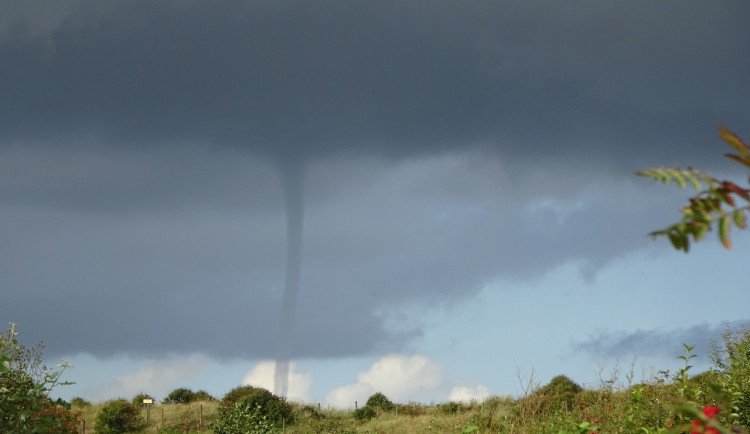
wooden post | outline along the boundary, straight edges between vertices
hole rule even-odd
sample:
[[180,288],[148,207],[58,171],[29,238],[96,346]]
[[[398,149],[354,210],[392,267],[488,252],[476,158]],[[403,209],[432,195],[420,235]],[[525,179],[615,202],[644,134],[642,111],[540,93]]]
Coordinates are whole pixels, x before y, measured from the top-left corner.
[[199,426],[198,429],[202,428],[203,424],[203,406],[201,403],[200,408]]
[[355,401],[355,410],[359,409],[358,408],[358,404],[356,400]]

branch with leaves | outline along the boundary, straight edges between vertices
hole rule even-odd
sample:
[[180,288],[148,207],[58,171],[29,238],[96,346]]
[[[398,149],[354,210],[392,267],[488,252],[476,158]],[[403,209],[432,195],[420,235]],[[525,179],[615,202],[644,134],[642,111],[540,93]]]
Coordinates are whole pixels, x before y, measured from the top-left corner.
[[[750,189],[743,188],[730,181],[719,180],[706,173],[690,167],[686,169],[659,167],[635,173],[667,184],[674,182],[683,190],[689,184],[698,192],[681,211],[683,215],[681,221],[661,230],[652,232],[648,235],[655,237],[667,236],[675,249],[689,251],[690,237],[696,242],[700,241],[716,222],[718,226],[718,236],[725,248],[731,249],[730,231],[733,225],[742,230],[747,227],[747,214],[750,209]],[[750,168],[750,147],[732,132],[719,125],[719,138],[734,149],[738,154],[725,154],[726,157]]]

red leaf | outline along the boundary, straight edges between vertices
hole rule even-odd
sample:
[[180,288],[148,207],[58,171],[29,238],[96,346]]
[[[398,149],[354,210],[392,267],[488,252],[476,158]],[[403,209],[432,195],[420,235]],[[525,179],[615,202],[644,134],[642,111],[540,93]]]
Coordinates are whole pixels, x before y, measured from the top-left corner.
[[741,197],[747,201],[750,201],[750,190],[742,188],[731,182],[726,181],[722,182],[722,187]]
[[719,126],[719,135],[720,139],[727,143],[740,153],[741,156],[747,159],[750,152],[750,148],[746,145],[743,142],[739,137],[729,130],[723,127],[724,126]]
[[740,157],[736,155],[730,154],[725,154],[726,157],[732,159],[741,163],[749,167],[750,167],[750,159]]

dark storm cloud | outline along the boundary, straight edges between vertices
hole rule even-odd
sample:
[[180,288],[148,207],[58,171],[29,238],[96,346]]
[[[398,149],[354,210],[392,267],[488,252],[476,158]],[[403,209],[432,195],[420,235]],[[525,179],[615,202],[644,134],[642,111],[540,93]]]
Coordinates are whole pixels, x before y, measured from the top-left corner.
[[750,64],[743,52],[749,41],[742,19],[748,6],[734,2],[717,3],[710,10],[695,3],[604,5],[593,1],[564,6],[551,2],[498,3],[418,2],[140,2],[111,2],[95,7],[86,2],[74,3],[48,31],[35,30],[26,13],[10,14],[0,47],[0,135],[8,140],[78,140],[83,136],[128,146],[201,139],[218,145],[234,144],[279,158],[305,157],[356,150],[399,155],[480,143],[514,153],[582,156],[581,152],[613,152],[603,142],[651,150],[645,140],[699,132],[695,119],[707,118],[713,123],[747,119],[736,113],[749,90],[744,78]]
[[588,340],[574,345],[576,350],[582,350],[597,356],[602,356],[615,358],[619,357],[636,355],[643,356],[666,356],[677,357],[685,354],[685,348],[680,343],[695,346],[694,353],[705,355],[711,350],[713,342],[720,343],[722,334],[729,330],[736,330],[747,326],[748,320],[731,322],[724,322],[716,324],[701,324],[690,327],[667,330],[654,329],[648,330],[638,330],[634,332],[605,332],[592,337]]
[[273,356],[276,321],[281,300],[285,238],[283,190],[277,167],[301,159],[307,166],[302,284],[295,356],[334,356],[366,353],[376,347],[398,347],[421,331],[393,335],[377,312],[401,302],[448,303],[470,295],[499,275],[534,276],[571,259],[588,263],[592,269],[649,241],[641,235],[669,220],[670,214],[653,211],[667,199],[621,180],[646,165],[716,161],[715,124],[746,126],[750,35],[743,19],[750,11],[746,3],[630,2],[616,5],[593,1],[566,5],[555,2],[118,2],[4,2],[0,19],[0,170],[2,317],[19,322],[25,334],[45,339],[53,353],[89,351],[99,355],[127,352],[207,351],[219,356]]

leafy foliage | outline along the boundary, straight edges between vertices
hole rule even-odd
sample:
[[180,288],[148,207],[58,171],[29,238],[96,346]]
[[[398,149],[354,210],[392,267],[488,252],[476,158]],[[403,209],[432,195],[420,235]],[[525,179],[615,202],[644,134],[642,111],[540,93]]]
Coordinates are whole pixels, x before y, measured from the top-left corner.
[[377,392],[369,397],[365,405],[374,409],[379,409],[383,411],[389,411],[393,410],[396,406],[393,402],[388,399],[383,393]]
[[164,399],[164,403],[173,404],[183,404],[191,402],[194,400],[194,392],[187,388],[177,388],[168,394],[168,396]]
[[206,391],[204,390],[199,390],[193,394],[193,401],[205,401],[209,402],[216,401],[216,398],[215,398]]
[[234,404],[241,401],[244,398],[254,393],[257,387],[251,386],[238,386],[226,393],[222,399],[222,404],[227,407],[230,407]]
[[[251,386],[240,386],[230,391],[224,396],[220,410],[220,414],[227,414],[227,417],[234,417],[238,412],[245,414],[249,412],[255,412],[258,407],[260,415],[267,418],[274,426],[279,426],[291,422],[292,418],[292,407],[284,399],[273,394],[269,391],[265,389]],[[237,404],[241,404],[239,409],[237,409]]]
[[143,424],[138,407],[123,399],[116,399],[108,402],[99,412],[97,417],[95,429],[97,433],[119,433],[132,432],[140,430]]
[[88,401],[81,397],[75,397],[70,400],[71,406],[72,406],[80,408],[89,407],[92,405],[90,401]]
[[[667,184],[674,182],[684,189],[689,184],[698,192],[681,211],[683,215],[681,221],[661,230],[655,231],[648,234],[654,237],[667,236],[674,248],[688,252],[690,245],[690,237],[696,242],[700,241],[713,226],[718,226],[718,236],[725,248],[732,249],[730,234],[732,226],[742,229],[747,228],[747,214],[750,209],[750,189],[743,188],[730,181],[716,179],[707,173],[692,168],[684,169],[659,167],[635,173]],[[726,157],[750,168],[750,146],[729,130],[719,126],[719,138],[733,148],[738,154],[725,154]]]
[[373,407],[366,405],[362,407],[354,410],[352,414],[354,418],[360,420],[364,420],[371,419],[377,416],[377,412]]
[[72,411],[64,406],[50,406],[30,416],[30,420],[42,422],[40,429],[44,429],[44,432],[50,434],[77,434],[81,413]]
[[464,410],[464,406],[458,402],[451,401],[442,404],[438,404],[438,412],[445,414],[454,414],[462,412]]
[[5,334],[0,334],[0,432],[22,433],[27,432],[70,432],[68,424],[75,425],[77,414],[69,411],[71,405],[59,399],[54,402],[49,398],[49,394],[55,386],[69,384],[59,382],[60,377],[66,368],[71,366],[66,363],[55,367],[51,372],[41,363],[41,344],[33,349],[29,349],[18,342],[15,324],[11,324]]
[[267,410],[260,404],[254,401],[253,397],[249,397],[241,401],[233,404],[231,408],[222,407],[219,411],[219,418],[208,425],[217,434],[228,434],[241,433],[264,434],[274,432],[280,424],[274,423],[267,414]]
[[726,398],[729,402],[728,411],[740,426],[750,426],[750,329],[744,328],[734,331],[728,330],[722,335],[722,344],[715,344],[710,357],[719,377],[718,383],[726,394]]

